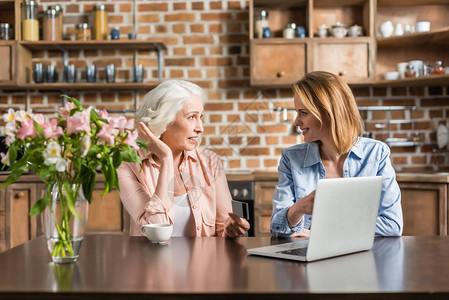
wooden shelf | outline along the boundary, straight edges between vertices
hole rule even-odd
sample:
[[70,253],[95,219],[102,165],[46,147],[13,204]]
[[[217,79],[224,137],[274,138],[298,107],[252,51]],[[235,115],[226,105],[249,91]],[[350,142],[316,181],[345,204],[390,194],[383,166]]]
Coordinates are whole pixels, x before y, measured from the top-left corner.
[[395,36],[388,38],[383,38],[378,40],[377,43],[378,47],[405,47],[418,46],[441,45],[449,45],[449,26],[436,29],[428,32],[416,33],[409,34],[401,36]]
[[152,81],[150,82],[139,83],[131,82],[125,82],[107,83],[103,82],[87,83],[83,82],[77,83],[52,83],[30,84],[21,85],[13,86],[6,86],[0,88],[3,90],[12,91],[35,90],[55,91],[68,90],[76,90],[91,91],[96,90],[100,91],[111,90],[151,90],[160,82],[156,81]]
[[155,42],[151,42],[140,40],[110,40],[100,41],[93,40],[89,41],[56,41],[58,42],[50,41],[37,41],[33,42],[29,41],[21,41],[20,44],[27,48],[31,50],[61,50],[59,51],[68,50],[100,50],[104,49],[131,50],[148,50],[152,51],[159,50],[166,50],[166,46],[162,43]]
[[395,80],[379,80],[375,82],[375,86],[434,86],[445,85],[449,84],[449,74],[445,74],[443,75],[436,75],[426,76],[415,78],[407,78]]

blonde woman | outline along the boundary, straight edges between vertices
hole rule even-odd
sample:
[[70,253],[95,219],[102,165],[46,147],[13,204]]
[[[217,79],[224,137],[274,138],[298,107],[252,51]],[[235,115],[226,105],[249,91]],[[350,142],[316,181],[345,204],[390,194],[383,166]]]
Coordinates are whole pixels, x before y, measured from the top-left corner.
[[[379,141],[361,137],[363,126],[354,97],[349,87],[336,75],[326,72],[317,71],[309,73],[301,80],[293,86],[294,94],[294,103],[297,114],[294,125],[300,127],[303,137],[304,143],[293,146],[283,150],[278,170],[279,174],[279,179],[273,198],[273,211],[271,219],[271,231],[273,236],[285,236],[300,235],[307,236],[310,229],[316,184],[318,180],[324,178],[336,178],[383,175],[383,181],[381,198],[376,227],[376,236],[401,236],[403,224],[400,189],[396,181],[396,176],[390,160],[390,150],[387,145]],[[336,234],[345,234],[336,228]]]
[[140,139],[148,143],[148,151],[142,148],[137,152],[143,163],[122,163],[118,172],[121,201],[131,217],[130,235],[141,235],[139,229],[142,225],[152,223],[169,223],[174,225],[173,236],[186,236],[195,237],[212,236],[235,237],[244,235],[249,228],[249,222],[232,213],[231,197],[220,158],[214,153],[198,147],[203,129],[203,96],[202,89],[193,83],[181,80],[168,80],[163,82],[145,96],[142,105],[136,112],[136,120]]

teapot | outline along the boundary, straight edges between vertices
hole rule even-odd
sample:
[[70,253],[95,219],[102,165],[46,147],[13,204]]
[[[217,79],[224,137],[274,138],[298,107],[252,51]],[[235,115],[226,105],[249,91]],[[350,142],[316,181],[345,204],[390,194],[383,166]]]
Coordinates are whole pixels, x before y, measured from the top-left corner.
[[390,21],[385,21],[379,26],[379,30],[382,35],[382,37],[386,38],[391,37],[394,31],[394,27],[392,22]]
[[358,25],[354,25],[349,28],[348,35],[351,37],[355,37],[362,36],[363,32],[362,29],[362,27]]
[[339,22],[338,22],[334,25],[332,25],[332,29],[331,32],[334,37],[338,38],[342,38],[346,36],[348,32],[348,31],[345,25]]
[[318,36],[324,38],[322,37],[326,37],[328,36],[328,32],[329,28],[324,24],[323,24],[317,28],[317,32]]

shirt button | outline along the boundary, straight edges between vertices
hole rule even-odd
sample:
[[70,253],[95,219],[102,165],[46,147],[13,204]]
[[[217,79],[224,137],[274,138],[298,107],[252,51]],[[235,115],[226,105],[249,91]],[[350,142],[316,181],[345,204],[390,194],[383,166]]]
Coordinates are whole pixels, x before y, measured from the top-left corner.
[[279,230],[281,228],[277,226],[276,229],[277,230]]
[[348,173],[348,170],[345,170],[345,173]]
[[191,207],[194,209],[198,208],[197,207],[197,205],[195,204]]
[[197,230],[200,230],[201,228],[199,224],[197,227]]

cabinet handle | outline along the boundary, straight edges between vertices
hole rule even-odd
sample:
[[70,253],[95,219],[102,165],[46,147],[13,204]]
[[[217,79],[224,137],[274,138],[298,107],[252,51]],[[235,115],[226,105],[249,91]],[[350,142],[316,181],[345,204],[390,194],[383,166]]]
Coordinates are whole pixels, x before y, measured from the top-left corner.
[[15,198],[18,199],[24,197],[24,192],[19,192],[15,194]]
[[347,71],[341,71],[337,74],[341,77],[345,75],[347,75]]
[[284,76],[285,74],[286,73],[282,71],[280,72],[279,72],[276,74],[277,78],[280,78]]

